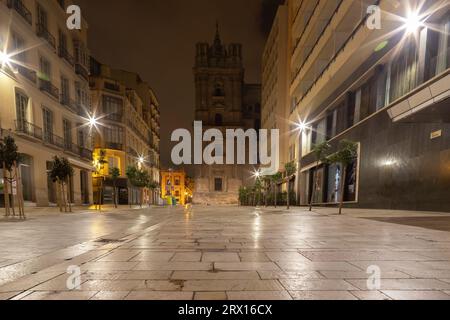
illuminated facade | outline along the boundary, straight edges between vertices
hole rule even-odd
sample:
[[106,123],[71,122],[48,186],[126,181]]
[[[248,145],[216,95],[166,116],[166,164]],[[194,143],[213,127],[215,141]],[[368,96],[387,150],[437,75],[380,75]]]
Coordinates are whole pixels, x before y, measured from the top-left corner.
[[[103,203],[113,203],[113,181],[110,174],[111,168],[119,168],[120,176],[115,183],[118,190],[118,204],[140,203],[140,190],[130,185],[126,176],[126,171],[129,166],[134,166],[149,173],[152,182],[159,185],[160,174],[159,169],[160,165],[159,144],[160,140],[159,131],[159,105],[155,95],[149,85],[143,81],[137,74],[125,71],[113,69],[91,58],[91,72],[90,85],[93,110],[98,123],[93,131],[95,148],[94,155],[94,163],[97,168],[97,173],[94,173],[94,198],[99,199],[98,193],[103,185]],[[151,203],[156,203],[159,197],[159,191],[146,189],[144,194],[145,200]],[[100,158],[103,152],[103,159]]]
[[184,205],[190,202],[193,195],[192,191],[193,191],[189,185],[189,178],[187,178],[185,170],[161,170],[161,188],[162,198],[165,199],[169,196],[171,196],[175,198],[178,204]]
[[[296,178],[300,201],[304,206],[311,198],[315,173],[319,177],[314,204],[335,204],[339,198],[340,165],[321,165],[317,168],[312,150],[314,145],[328,140],[334,151],[341,140],[346,139],[359,143],[359,157],[348,169],[349,173],[345,185],[344,199],[349,206],[375,208],[450,211],[450,201],[447,192],[450,185],[449,157],[450,153],[449,125],[450,65],[450,14],[448,1],[405,1],[307,0],[289,0],[289,46],[291,75],[290,96],[292,102],[290,119],[293,123],[303,121],[306,125],[303,131],[292,134],[289,143],[300,169]],[[373,24],[373,10],[368,10],[368,5],[379,5],[381,15],[380,28]]]
[[[260,117],[261,89],[260,84],[245,84],[244,79],[245,70],[243,66],[242,44],[223,45],[217,28],[216,35],[212,44],[199,42],[196,46],[196,57],[194,69],[195,85],[195,121],[202,121],[204,130],[211,128],[219,129],[224,133],[226,129],[254,129],[259,130],[261,123]],[[241,186],[255,183],[252,174],[254,168],[250,165],[195,165],[195,181],[194,204],[238,204],[238,191]]]
[[287,5],[282,5],[278,7],[276,16],[263,53],[262,66],[262,108],[261,113],[262,129],[278,129],[280,132],[280,139],[279,148],[280,152],[279,163],[279,167],[281,170],[288,161],[293,159],[288,159],[288,146],[289,128],[287,120],[289,117],[288,95],[289,97],[289,82],[288,49],[288,9]]
[[[68,192],[68,198],[73,204],[84,205],[92,204],[92,153],[86,123],[90,110],[88,81],[89,77],[89,54],[86,47],[87,39],[87,24],[83,19],[81,30],[69,31],[66,26],[66,7],[73,1],[0,0],[0,49],[1,53],[0,88],[0,120],[2,137],[11,134],[15,139],[22,157],[20,172],[22,177],[24,196],[27,205],[47,206],[57,203],[56,185],[48,178],[47,172],[55,155],[67,158],[75,169]],[[9,63],[5,62],[7,54],[11,54]]]

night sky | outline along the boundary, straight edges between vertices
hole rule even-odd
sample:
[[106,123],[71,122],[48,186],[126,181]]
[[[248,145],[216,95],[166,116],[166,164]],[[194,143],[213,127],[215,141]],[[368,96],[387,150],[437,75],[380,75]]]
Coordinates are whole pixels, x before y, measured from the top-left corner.
[[154,90],[160,102],[161,118],[161,158],[163,167],[171,166],[170,155],[171,148],[170,133],[177,128],[191,128],[194,117],[194,82],[192,70],[195,56],[195,43],[200,42],[212,42],[214,38],[216,19],[219,23],[222,41],[226,43],[238,42],[243,44],[244,64],[246,71],[246,83],[260,83],[261,65],[261,57],[267,35],[278,4],[281,0],[77,0],[89,25],[89,47],[93,56],[103,63],[108,64],[115,68],[137,72]]

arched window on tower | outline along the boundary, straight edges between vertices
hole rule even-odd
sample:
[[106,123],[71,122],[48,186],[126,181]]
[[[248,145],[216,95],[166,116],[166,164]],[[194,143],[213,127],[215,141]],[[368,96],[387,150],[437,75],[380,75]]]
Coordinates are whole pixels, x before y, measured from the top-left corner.
[[216,114],[215,117],[215,125],[218,126],[222,126],[223,124],[223,116],[220,114]]
[[224,97],[225,95],[224,91],[223,86],[221,83],[217,83],[215,86],[214,95],[216,97]]

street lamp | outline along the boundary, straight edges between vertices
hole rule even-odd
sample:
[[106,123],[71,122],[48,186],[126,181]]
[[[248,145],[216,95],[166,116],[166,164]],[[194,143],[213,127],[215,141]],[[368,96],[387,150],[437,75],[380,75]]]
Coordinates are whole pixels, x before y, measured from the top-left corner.
[[5,65],[10,65],[11,62],[10,55],[6,54],[7,53],[0,50],[0,66],[3,67]]
[[412,34],[416,33],[418,29],[422,26],[423,22],[422,22],[421,18],[417,12],[411,11],[405,19],[404,24],[405,29],[408,34]]

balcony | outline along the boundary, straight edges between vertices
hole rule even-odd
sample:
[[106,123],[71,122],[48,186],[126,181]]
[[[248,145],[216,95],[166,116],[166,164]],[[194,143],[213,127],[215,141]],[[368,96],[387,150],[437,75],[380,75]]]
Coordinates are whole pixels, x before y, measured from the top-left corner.
[[17,65],[17,67],[18,73],[30,81],[34,83],[36,83],[37,79],[37,76],[36,72],[30,69],[20,65]]
[[7,4],[8,8],[13,9],[20,15],[21,15],[30,26],[32,25],[32,16],[31,12],[27,9],[21,0],[8,0]]
[[41,25],[43,24],[38,23],[37,26],[37,35],[41,38],[45,39],[51,46],[54,49],[56,49],[56,40],[54,36],[48,31],[47,26]]
[[105,142],[104,145],[106,149],[117,150],[123,150],[123,144],[119,143],[111,142]]
[[69,143],[59,136],[55,135],[51,132],[43,132],[43,129],[29,122],[25,121],[15,120],[15,130],[17,134],[29,137],[43,142],[46,144],[62,149],[66,152],[69,152],[80,157],[80,158],[92,161],[93,159],[92,151],[82,146],[76,145],[78,144]]
[[57,147],[57,148],[64,149],[65,147],[65,142],[63,138],[53,134],[54,133],[47,131],[46,133],[44,130],[43,138],[43,142],[46,144]]
[[104,89],[116,92],[120,92],[121,91],[120,89],[120,85],[113,83],[108,82],[104,82]]
[[62,105],[68,108],[69,110],[78,115],[80,112],[79,108],[76,102],[70,98],[67,94],[61,94],[60,101],[61,105]]
[[17,121],[16,119],[15,123],[16,133],[28,136],[35,139],[42,140],[43,134],[43,132],[41,128],[36,126],[33,124],[26,121]]
[[71,66],[74,66],[75,62],[74,61],[74,57],[68,53],[67,48],[63,47],[60,46],[58,51],[59,57],[60,57],[67,61]]
[[83,78],[87,81],[89,81],[89,73],[85,66],[77,62],[75,65],[75,70],[76,74],[77,74]]
[[39,89],[44,92],[45,92],[51,96],[56,99],[59,99],[59,89],[53,85],[50,81],[42,79],[39,79]]

